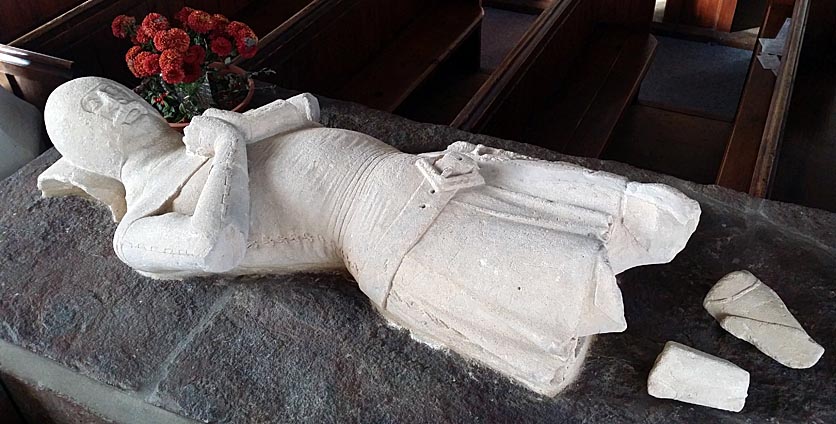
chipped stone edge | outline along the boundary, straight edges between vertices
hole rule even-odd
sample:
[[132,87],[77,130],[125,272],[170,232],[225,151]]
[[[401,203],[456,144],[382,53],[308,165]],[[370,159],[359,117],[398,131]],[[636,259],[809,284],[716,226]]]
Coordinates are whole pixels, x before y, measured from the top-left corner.
[[65,396],[82,407],[104,419],[122,423],[153,424],[160,423],[181,424],[189,424],[197,422],[149,404],[140,397],[96,381],[46,358],[2,340],[0,340],[0,373],[9,375],[34,387],[43,388]]

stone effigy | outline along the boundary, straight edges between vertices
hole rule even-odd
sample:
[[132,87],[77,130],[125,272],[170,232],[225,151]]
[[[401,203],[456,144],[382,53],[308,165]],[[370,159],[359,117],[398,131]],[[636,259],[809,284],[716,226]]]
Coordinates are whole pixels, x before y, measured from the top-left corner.
[[723,328],[735,336],[752,344],[764,353],[787,367],[800,369],[809,368],[816,364],[824,353],[824,348],[812,339],[788,309],[777,293],[748,271],[737,271],[727,275],[717,282],[707,295],[703,304],[705,308],[720,324]]
[[118,224],[113,247],[121,260],[144,275],[165,280],[212,274],[237,275],[286,273],[296,271],[347,270],[386,319],[430,344],[445,347],[484,363],[541,393],[555,394],[576,376],[592,335],[626,329],[621,295],[614,275],[632,267],[670,261],[683,248],[699,222],[700,205],[667,185],[631,183],[621,177],[568,164],[539,161],[514,153],[461,142],[450,145],[446,151],[419,155],[405,154],[365,134],[319,126],[317,100],[308,94],[278,101],[244,114],[212,110],[194,120],[182,135],[170,129],[149,105],[125,87],[102,78],[81,78],[59,87],[50,98],[45,113],[48,132],[63,157],[39,177],[39,185],[45,196],[78,194],[106,203]]

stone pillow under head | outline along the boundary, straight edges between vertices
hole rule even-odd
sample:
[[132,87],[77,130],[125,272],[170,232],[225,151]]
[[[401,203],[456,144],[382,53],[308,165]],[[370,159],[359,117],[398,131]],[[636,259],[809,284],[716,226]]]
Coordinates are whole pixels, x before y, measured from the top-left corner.
[[0,139],[0,179],[5,178],[40,154],[42,142],[42,115],[34,106],[18,98],[0,86]]

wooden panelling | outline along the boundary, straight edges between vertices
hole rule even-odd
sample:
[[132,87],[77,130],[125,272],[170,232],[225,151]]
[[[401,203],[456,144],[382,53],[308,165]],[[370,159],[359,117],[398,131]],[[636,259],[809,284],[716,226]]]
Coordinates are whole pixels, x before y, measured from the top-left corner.
[[706,28],[719,29],[718,26],[720,16],[720,12],[726,2],[736,4],[736,0],[667,0],[664,17],[664,22],[672,24],[696,26]]
[[726,32],[742,30],[757,26],[764,10],[766,0],[668,0],[664,12],[663,22],[670,25],[706,28]]

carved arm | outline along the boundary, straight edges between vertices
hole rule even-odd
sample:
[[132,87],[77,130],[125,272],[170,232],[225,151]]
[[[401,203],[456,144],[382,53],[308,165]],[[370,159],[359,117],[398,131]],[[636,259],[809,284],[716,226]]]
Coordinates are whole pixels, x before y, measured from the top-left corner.
[[196,117],[185,131],[186,144],[198,154],[214,156],[206,183],[196,203],[195,211],[191,216],[178,213],[172,213],[142,218],[132,222],[123,234],[115,240],[116,250],[122,260],[138,270],[149,272],[182,271],[197,271],[220,273],[231,270],[244,259],[249,231],[250,198],[246,148],[243,135],[229,123],[211,117]]
[[248,111],[242,114],[234,112],[216,109],[208,109],[203,116],[214,117],[229,122],[242,132],[247,143],[253,143],[272,136],[315,126],[319,123],[320,115],[319,103],[312,94],[304,93],[285,100],[280,99],[259,108]]

